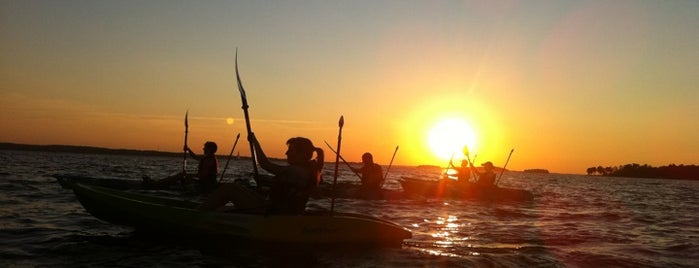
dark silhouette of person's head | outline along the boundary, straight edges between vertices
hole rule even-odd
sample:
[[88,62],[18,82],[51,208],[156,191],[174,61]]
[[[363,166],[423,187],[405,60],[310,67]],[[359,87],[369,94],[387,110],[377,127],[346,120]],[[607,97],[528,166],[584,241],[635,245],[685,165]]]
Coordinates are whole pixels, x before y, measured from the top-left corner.
[[315,147],[312,142],[312,141],[307,138],[301,137],[294,137],[289,139],[286,143],[288,147],[286,154],[287,156],[287,161],[292,164],[297,163],[304,163],[308,161],[312,158]]
[[373,163],[373,155],[371,153],[367,152],[362,155],[362,162],[365,163]]
[[206,141],[204,145],[204,152],[208,154],[212,154],[216,153],[217,149],[217,145],[215,142],[211,141]]

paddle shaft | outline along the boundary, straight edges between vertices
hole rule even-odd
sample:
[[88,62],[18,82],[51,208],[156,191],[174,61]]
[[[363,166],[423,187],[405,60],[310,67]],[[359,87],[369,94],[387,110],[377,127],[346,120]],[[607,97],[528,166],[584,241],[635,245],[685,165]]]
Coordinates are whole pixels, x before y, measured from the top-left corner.
[[237,145],[240,135],[240,133],[238,133],[235,140],[234,144],[229,155],[223,170],[221,173],[220,180],[219,178],[219,183],[223,180],[225,172],[226,172],[227,168],[232,157],[234,151]]
[[454,165],[452,165],[453,158],[455,153],[453,152],[451,156],[448,164],[441,177],[443,178],[443,177],[448,174],[447,173],[450,167]]
[[[470,154],[467,153],[466,156],[468,164],[469,165],[472,167],[477,157],[477,154],[475,155],[473,160],[474,162],[470,159]],[[469,172],[469,182],[471,177],[473,177],[477,182],[478,178],[477,173],[473,172]]]
[[[471,162],[470,158],[471,157],[467,156],[467,160],[469,163],[469,165],[471,165],[476,161],[478,155],[476,154],[475,153],[473,160],[474,162]],[[469,172],[469,180],[470,182],[470,178],[473,177],[476,179],[477,179],[476,174],[472,173],[474,172]]]
[[[474,172],[469,171],[469,182],[471,177],[474,177],[477,182],[478,179],[477,174]],[[470,155],[468,154],[466,154],[467,161],[469,166],[473,167],[473,163],[470,158]],[[475,162],[475,158],[474,156],[474,160]]]
[[396,147],[393,154],[390,162],[388,166],[385,174],[382,181],[382,185],[383,187],[383,183],[384,184],[388,174],[391,167],[396,154],[399,148],[399,146],[396,146]]
[[494,185],[497,186],[498,183],[504,172],[506,167],[509,162],[511,156],[514,150],[514,147],[510,152],[505,163],[497,180],[496,180]]
[[[249,116],[248,108],[249,108],[247,100],[245,91],[240,78],[238,68],[237,53],[237,49],[236,47],[235,69],[236,73],[236,77],[237,83],[241,98],[242,103],[242,107],[244,114],[246,125],[246,129],[249,138],[252,134],[251,127]],[[259,174],[256,162],[255,151],[253,143],[249,142],[250,148],[252,165],[254,174],[254,179],[258,188],[260,187],[259,178]]]
[[339,125],[338,140],[337,145],[336,158],[334,170],[333,184],[332,188],[331,209],[331,214],[334,210],[334,207],[336,195],[336,186],[338,174],[338,170],[340,157],[341,141],[342,137],[341,137],[343,125],[344,125],[344,119],[342,115],[339,120]]
[[342,161],[346,164],[351,171],[361,179],[361,175],[360,175],[352,169],[351,165],[334,149],[333,148],[327,141],[324,141],[326,145],[333,153],[337,154]]
[[185,115],[185,119],[184,123],[185,127],[184,137],[183,156],[183,166],[182,168],[183,178],[186,178],[186,169],[187,163],[186,165],[187,155],[188,153],[186,147],[187,149],[188,131],[188,110],[187,110]]

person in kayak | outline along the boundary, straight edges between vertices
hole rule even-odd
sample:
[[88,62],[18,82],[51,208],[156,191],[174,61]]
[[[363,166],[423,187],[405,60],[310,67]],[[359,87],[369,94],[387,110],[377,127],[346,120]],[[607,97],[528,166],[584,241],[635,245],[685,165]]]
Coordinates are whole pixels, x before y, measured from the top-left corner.
[[470,180],[470,174],[469,162],[465,159],[463,159],[460,166],[456,167],[451,161],[449,164],[449,166],[453,167],[456,172],[457,182],[460,184],[465,184],[469,182]]
[[359,168],[350,167],[354,173],[361,173],[361,180],[360,195],[367,198],[378,198],[382,196],[382,191],[381,189],[384,182],[382,167],[373,161],[373,154],[367,152],[362,155],[362,160],[363,166]]
[[[288,165],[280,165],[270,162],[253,132],[248,138],[254,149],[260,167],[273,174],[269,193],[265,195],[237,183],[223,183],[213,192],[207,198],[198,209],[206,211],[224,207],[228,202],[232,202],[237,209],[274,214],[300,214],[305,211],[305,207],[310,195],[316,188],[320,180],[321,171],[324,163],[324,153],[322,149],[314,146],[309,139],[302,137],[291,138],[286,142],[287,146],[286,157]],[[314,151],[317,159],[312,159]]]
[[476,176],[477,180],[475,183],[476,186],[483,187],[494,187],[496,176],[492,162],[488,161],[480,165],[484,167],[484,172],[480,172],[471,164],[472,171]]
[[217,187],[218,162],[215,154],[217,150],[217,144],[212,141],[205,142],[203,147],[204,155],[202,156],[198,155],[192,151],[186,144],[183,149],[194,159],[198,160],[198,170],[196,174],[185,174],[182,172],[160,180],[154,181],[147,177],[143,177],[143,184],[148,187],[155,188],[160,188],[177,183],[177,182],[184,183],[190,180],[198,182],[200,191],[203,193],[209,193]]

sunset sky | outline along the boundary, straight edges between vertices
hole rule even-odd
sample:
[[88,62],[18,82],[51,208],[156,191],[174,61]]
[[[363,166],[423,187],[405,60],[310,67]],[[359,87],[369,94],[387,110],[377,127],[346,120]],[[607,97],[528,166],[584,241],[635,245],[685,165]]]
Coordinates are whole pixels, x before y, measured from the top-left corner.
[[[544,168],[556,173],[584,173],[587,167],[634,163],[656,165],[699,163],[699,0],[560,1],[57,1],[0,1],[0,142],[35,144],[61,144],[180,152],[183,141],[185,111],[189,111],[189,143],[197,153],[206,140],[217,141],[220,155],[228,155],[237,133],[243,133],[237,151],[249,156],[243,112],[235,78],[235,51],[237,47],[240,75],[247,93],[252,128],[269,156],[283,157],[287,138],[304,135],[328,152],[327,161],[335,160],[323,141],[337,146],[339,116],[343,115],[342,154],[348,161],[360,161],[362,152],[371,151],[379,164],[387,165],[398,145],[394,165],[445,164],[452,153],[460,160],[464,143],[478,163],[489,160],[502,167],[511,148],[515,148],[508,169]],[[435,142],[455,142],[437,155]]]

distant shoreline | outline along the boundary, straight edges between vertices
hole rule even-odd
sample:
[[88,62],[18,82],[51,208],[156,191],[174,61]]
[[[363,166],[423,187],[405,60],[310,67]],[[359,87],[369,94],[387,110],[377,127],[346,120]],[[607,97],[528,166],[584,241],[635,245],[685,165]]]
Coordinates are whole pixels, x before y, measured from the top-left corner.
[[[76,153],[89,154],[129,155],[136,156],[153,156],[176,157],[181,157],[183,153],[181,152],[167,152],[151,150],[121,149],[115,149],[99,147],[89,146],[61,145],[35,145],[11,143],[4,143],[0,142],[0,150],[30,151]],[[285,161],[285,159],[274,158],[270,157],[269,160],[280,161]],[[245,156],[241,156],[240,159],[250,159],[250,157]],[[220,158],[225,156],[219,155],[216,156]],[[358,165],[362,163],[354,163]]]
[[177,153],[173,152],[166,152],[151,150],[120,149],[114,149],[98,147],[88,146],[58,145],[34,145],[10,143],[0,143],[0,150],[36,151],[53,152],[81,153],[96,154],[130,155],[157,156],[181,156],[182,152]]
[[[23,144],[0,142],[0,150],[34,151],[53,152],[78,153],[89,154],[129,155],[138,156],[153,156],[176,157],[181,157],[183,152],[167,152],[151,150],[121,149],[117,149],[89,146],[61,145],[37,145]],[[665,179],[694,180],[699,180],[699,166],[691,165],[682,165],[678,166],[672,166],[672,168],[684,170],[683,174],[674,174],[670,175],[666,174],[652,174],[648,171],[632,174],[609,174],[606,176],[615,177],[654,178]],[[522,171],[526,173],[547,173],[549,170],[541,169],[530,169]],[[419,165],[414,167],[423,169],[442,168],[436,165]],[[284,159],[269,158],[272,160],[284,161]],[[250,157],[240,157],[246,159]],[[598,176],[589,176],[593,178]],[[360,165],[360,163],[352,163]]]

